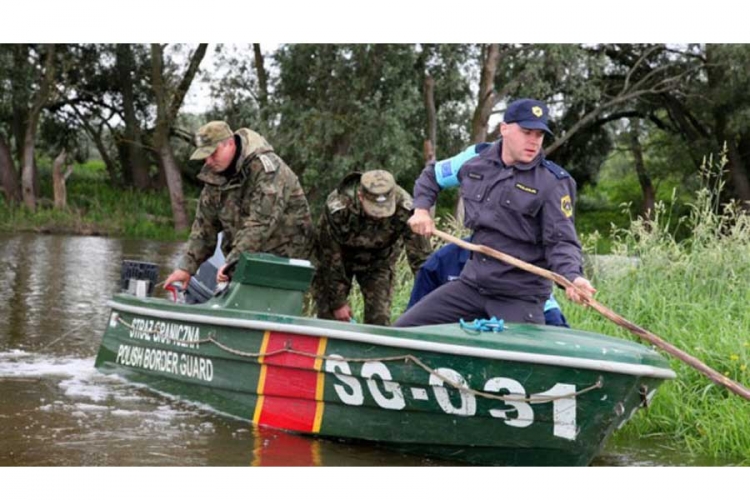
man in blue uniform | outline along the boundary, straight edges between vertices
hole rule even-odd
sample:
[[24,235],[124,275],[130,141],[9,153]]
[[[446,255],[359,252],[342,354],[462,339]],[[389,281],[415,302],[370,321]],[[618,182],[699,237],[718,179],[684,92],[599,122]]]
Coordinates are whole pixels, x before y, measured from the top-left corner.
[[[473,242],[494,248],[537,266],[549,269],[567,278],[576,286],[566,289],[567,298],[581,304],[597,291],[583,275],[581,248],[574,226],[573,209],[576,193],[575,182],[565,170],[545,158],[542,149],[544,134],[549,132],[547,107],[542,101],[523,99],[510,103],[500,126],[501,140],[472,146],[457,156],[426,167],[415,184],[414,193],[415,213],[408,222],[416,234],[431,235],[435,227],[429,212],[441,189],[458,186],[465,206],[465,226],[473,230]],[[498,317],[510,322],[544,323],[544,304],[551,294],[552,283],[548,280],[486,256],[473,253],[458,279],[441,287],[404,313],[394,325],[401,327],[454,322],[460,319]]]
[[[431,255],[429,259],[420,267],[415,279],[407,310],[434,290],[448,282],[458,279],[464,266],[471,256],[469,251],[453,243],[445,245]],[[545,325],[558,326],[570,328],[554,296],[550,295],[544,306]],[[470,237],[464,239],[470,242]]]

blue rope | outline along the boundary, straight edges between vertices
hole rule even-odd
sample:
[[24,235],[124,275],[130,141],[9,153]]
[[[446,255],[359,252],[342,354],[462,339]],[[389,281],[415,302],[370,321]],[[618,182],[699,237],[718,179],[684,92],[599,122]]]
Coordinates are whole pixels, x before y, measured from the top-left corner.
[[504,331],[504,320],[498,319],[494,316],[489,319],[476,319],[472,322],[466,322],[462,319],[459,320],[461,328],[468,331],[483,332],[493,332],[498,333]]

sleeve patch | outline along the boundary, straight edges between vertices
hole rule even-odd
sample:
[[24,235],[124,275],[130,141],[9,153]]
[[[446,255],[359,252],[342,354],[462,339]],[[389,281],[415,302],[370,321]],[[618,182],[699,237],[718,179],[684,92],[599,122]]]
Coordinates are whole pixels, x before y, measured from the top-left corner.
[[440,172],[442,178],[447,178],[451,176],[452,175],[451,164],[450,160],[446,160],[448,161],[444,161],[439,164]]
[[561,198],[561,210],[566,217],[569,218],[573,215],[573,209],[570,195],[566,195]]
[[469,160],[477,156],[484,148],[482,143],[478,145],[473,145],[454,157],[436,163],[435,167],[435,174],[437,182],[441,189],[458,186],[460,183],[458,179],[458,173],[464,164]]
[[260,155],[260,159],[263,165],[264,169],[266,173],[271,173],[275,171],[276,171],[276,166],[271,159],[264,155]]
[[347,206],[338,198],[328,203],[328,208],[330,213],[332,214],[344,209]]

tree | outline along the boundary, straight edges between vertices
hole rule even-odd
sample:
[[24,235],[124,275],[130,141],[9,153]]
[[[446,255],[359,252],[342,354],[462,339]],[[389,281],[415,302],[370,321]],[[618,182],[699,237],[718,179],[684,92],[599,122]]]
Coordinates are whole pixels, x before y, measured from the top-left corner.
[[55,67],[55,44],[50,44],[44,47],[44,54],[39,53],[39,58],[44,57],[39,86],[32,99],[32,104],[27,116],[27,123],[25,128],[23,144],[21,185],[23,202],[27,208],[33,211],[36,209],[36,191],[37,173],[34,154],[37,129],[42,111],[54,89]]
[[[54,205],[55,209],[65,209],[67,205],[67,194],[66,183],[67,179],[73,171],[72,163],[67,161],[67,153],[64,148],[53,162],[53,183]],[[65,167],[67,163],[67,169]]]
[[5,195],[6,202],[11,206],[19,204],[22,200],[18,175],[14,164],[9,145],[0,131],[0,185]]
[[259,43],[254,43],[253,46],[255,67],[257,76],[258,88],[258,102],[260,109],[262,126],[260,130],[264,131],[269,125],[268,121],[269,117],[268,77],[264,65],[264,58]]
[[[143,135],[137,113],[137,105],[136,76],[140,71],[136,64],[133,52],[140,48],[129,44],[118,44],[116,48],[116,61],[117,79],[122,101],[121,106],[124,123],[124,132],[121,140],[123,145],[121,149],[124,174],[125,178],[131,180],[136,189],[148,189],[152,183],[149,174],[149,164],[143,142]],[[146,54],[140,54],[142,60],[145,59]]]
[[169,85],[169,78],[165,78],[163,45],[158,44],[151,44],[152,85],[157,107],[157,118],[153,138],[154,147],[164,173],[170,196],[175,230],[180,231],[189,228],[189,223],[185,209],[181,173],[174,156],[169,140],[171,127],[184,100],[186,94],[196,74],[207,49],[207,44],[200,44],[190,57],[188,66],[179,82],[174,88]]
[[[261,108],[268,107],[272,97],[268,90],[268,81],[264,81],[264,91],[259,81],[259,77],[268,78],[265,69],[258,71],[259,67],[264,69],[263,54],[257,55],[255,47],[241,46],[217,45],[215,49],[214,66],[210,73],[203,78],[210,83],[210,93],[214,106],[207,114],[212,120],[224,120],[234,129],[248,127],[264,135],[268,134],[272,127],[268,120],[268,110],[262,113]],[[253,71],[253,61],[257,71]],[[256,50],[260,53],[260,46]]]
[[656,200],[655,191],[651,178],[646,169],[643,152],[640,140],[640,128],[639,119],[635,118],[630,120],[630,149],[634,160],[634,164],[638,179],[643,195],[640,211],[641,216],[646,220],[650,220],[654,213],[655,203]]
[[745,209],[750,209],[750,183],[746,159],[750,153],[750,94],[749,90],[750,78],[747,74],[747,65],[750,61],[750,50],[745,45],[721,45],[707,44],[705,50],[708,98],[711,105],[711,114],[713,119],[710,125],[718,152],[725,143],[728,155],[729,184],[738,199],[744,202]]
[[387,169],[397,177],[413,170],[415,165],[423,165],[421,147],[424,118],[421,91],[423,75],[415,69],[417,54],[414,46],[402,45],[291,45],[281,47],[276,53],[279,75],[275,88],[275,113],[280,119],[271,142],[301,178],[312,206],[318,206],[346,173],[373,169]]
[[467,45],[439,44],[421,44],[418,48],[417,70],[422,76],[422,93],[424,105],[425,121],[424,137],[430,142],[431,155],[435,157],[452,153],[464,147],[469,137],[469,125],[471,90],[468,76],[471,72],[471,63],[474,47]]
[[494,83],[497,71],[498,63],[501,56],[499,44],[490,44],[482,46],[480,54],[480,72],[479,87],[477,97],[477,102],[472,119],[471,128],[471,142],[476,143],[483,142],[487,135],[488,120],[493,109],[504,96],[502,92],[496,91]]

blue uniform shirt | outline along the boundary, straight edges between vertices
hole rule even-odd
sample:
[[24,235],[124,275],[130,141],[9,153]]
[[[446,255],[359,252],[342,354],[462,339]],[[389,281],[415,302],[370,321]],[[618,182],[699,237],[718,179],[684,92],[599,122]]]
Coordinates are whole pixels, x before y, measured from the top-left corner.
[[[575,182],[565,170],[547,159],[542,152],[528,164],[505,165],[502,160],[502,141],[474,145],[454,157],[427,165],[415,183],[414,192],[414,208],[427,209],[434,205],[440,190],[459,186],[465,209],[465,226],[473,231],[473,242],[497,249],[529,263],[555,272],[572,281],[583,275],[582,268],[581,246],[576,234],[573,214],[576,192]],[[550,281],[503,262],[477,254],[467,262],[460,279],[483,295],[501,295],[521,297],[547,297],[552,290]]]
[[[434,253],[421,267],[416,277],[407,310],[436,288],[450,281],[458,279],[470,255],[469,251],[462,248],[455,244],[447,244]],[[569,327],[553,295],[551,295],[544,308],[545,321],[547,325]]]

